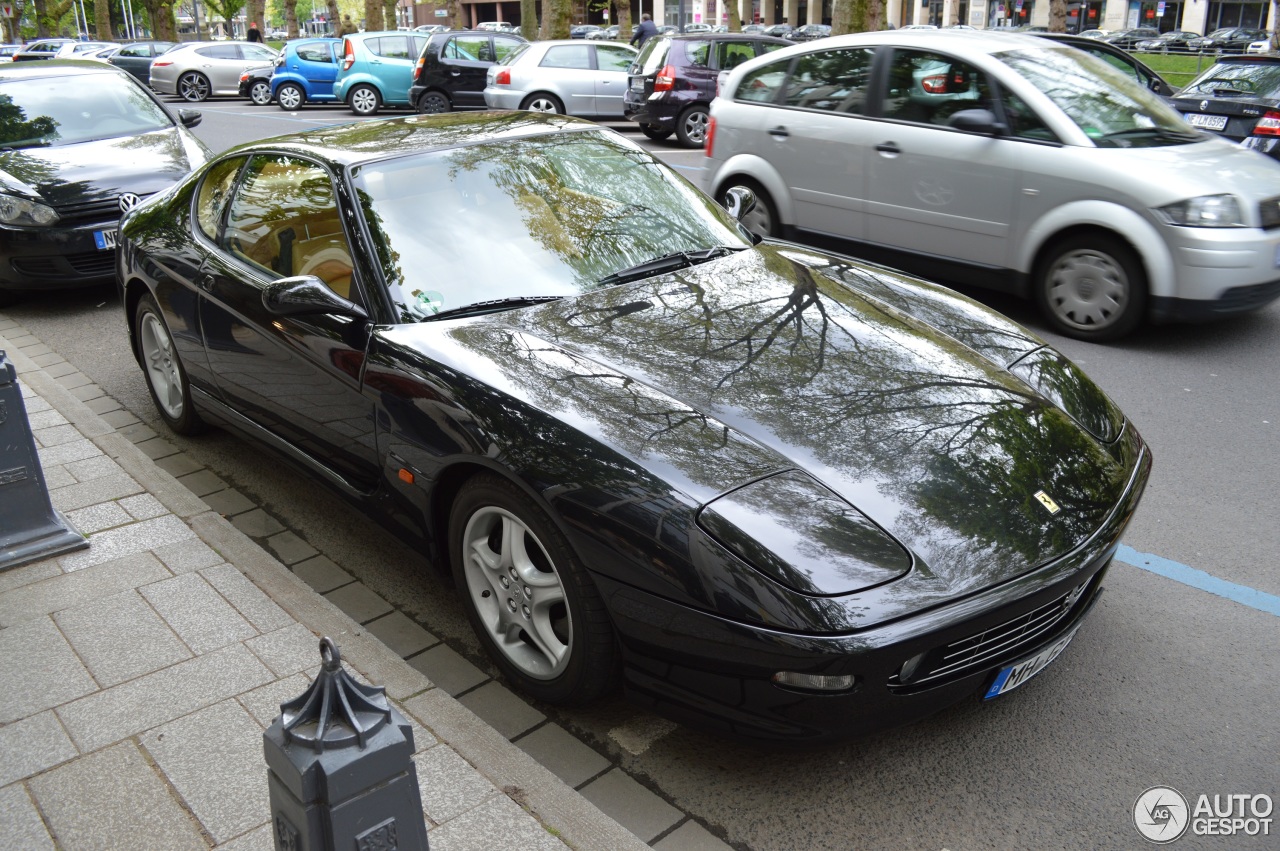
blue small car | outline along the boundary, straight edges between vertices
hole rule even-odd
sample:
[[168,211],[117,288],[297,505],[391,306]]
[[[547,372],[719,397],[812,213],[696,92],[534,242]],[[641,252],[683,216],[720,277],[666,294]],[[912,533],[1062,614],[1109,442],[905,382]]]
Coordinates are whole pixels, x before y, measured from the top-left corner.
[[335,102],[334,85],[339,70],[341,38],[312,38],[292,41],[286,44],[270,82],[273,97],[281,108],[287,111],[295,110],[308,102]]
[[428,40],[428,33],[384,31],[352,34],[343,38],[342,57],[334,90],[335,99],[348,104],[358,116],[374,115],[380,107],[409,107],[409,90],[413,80],[414,67]]

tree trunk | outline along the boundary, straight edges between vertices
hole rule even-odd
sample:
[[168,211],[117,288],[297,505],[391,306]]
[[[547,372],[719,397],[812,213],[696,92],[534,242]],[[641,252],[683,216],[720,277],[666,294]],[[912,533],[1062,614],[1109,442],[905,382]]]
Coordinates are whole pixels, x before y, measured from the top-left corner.
[[520,28],[521,34],[528,42],[537,39],[538,24],[537,13],[537,0],[520,0],[521,23]]
[[615,10],[615,22],[619,27],[619,40],[626,42],[630,39],[633,26],[630,4],[629,0],[614,0]]
[[341,16],[337,0],[326,0],[325,6],[326,14],[326,19],[332,26],[334,35],[339,37],[345,34]]
[[256,22],[265,42],[267,33],[273,28],[267,25],[266,17],[265,0],[248,0],[246,7],[246,38],[247,36],[247,24]]
[[382,31],[384,28],[382,17],[382,9],[380,0],[364,0],[365,22],[365,32]]
[[95,35],[98,40],[107,41],[114,40],[111,24],[111,10],[109,0],[93,0]]
[[729,32],[737,33],[741,32],[743,23],[739,7],[740,0],[726,0],[726,10],[728,14],[728,19],[727,23]]
[[397,8],[398,0],[383,0],[383,11],[385,27],[389,30],[397,29],[400,24],[398,18]]
[[1050,0],[1048,30],[1054,33],[1066,33],[1067,11],[1067,4],[1066,0]]
[[840,35],[860,31],[855,29],[854,14],[854,4],[857,0],[832,0],[832,35]]
[[286,28],[288,38],[294,39],[299,37],[299,25],[296,6],[297,0],[282,0],[285,14]]
[[570,37],[571,6],[571,0],[544,0],[544,17],[542,29],[542,39],[566,39]]
[[171,41],[177,41],[177,30],[172,3],[167,0],[142,0],[142,6],[145,12],[149,29],[154,40]]

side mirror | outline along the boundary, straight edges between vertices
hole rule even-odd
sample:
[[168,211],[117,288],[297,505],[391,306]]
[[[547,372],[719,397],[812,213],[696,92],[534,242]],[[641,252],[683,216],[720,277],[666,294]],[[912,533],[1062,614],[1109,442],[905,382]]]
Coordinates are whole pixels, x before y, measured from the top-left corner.
[[362,307],[339,296],[318,278],[310,275],[281,278],[270,284],[263,290],[262,299],[264,306],[269,313],[280,316],[331,314],[364,320],[368,320],[368,314]]
[[190,128],[197,126],[202,122],[202,112],[198,110],[188,109],[178,109],[179,119],[183,126]]
[[1003,123],[998,121],[994,113],[987,109],[976,108],[959,111],[952,115],[947,122],[947,126],[959,130],[987,135],[996,136],[1007,134],[1008,129]]
[[724,205],[727,211],[738,221],[751,212],[756,206],[756,197],[750,189],[740,186],[733,186],[726,190],[725,194]]

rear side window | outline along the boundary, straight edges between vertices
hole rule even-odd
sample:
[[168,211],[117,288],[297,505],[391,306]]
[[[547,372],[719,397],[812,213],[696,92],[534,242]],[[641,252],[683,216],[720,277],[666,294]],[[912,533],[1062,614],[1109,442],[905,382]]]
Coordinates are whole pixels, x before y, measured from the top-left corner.
[[979,108],[992,109],[992,100],[985,76],[967,63],[946,55],[920,51],[897,50],[894,55],[888,76],[888,87],[882,109],[882,117],[946,127],[951,116],[960,111]]
[[598,45],[595,47],[597,60],[597,65],[600,70],[613,71],[626,71],[636,56],[633,52],[617,45]]
[[147,57],[151,55],[150,49],[150,45],[131,45],[123,47],[117,55],[128,57]]
[[770,63],[747,74],[736,89],[734,96],[735,100],[774,103],[787,77],[787,71],[791,60],[784,60]]
[[233,44],[221,44],[197,48],[196,53],[207,58],[239,60],[241,58],[239,50],[237,46]]
[[489,52],[489,36],[459,36],[449,40],[441,54],[442,58],[467,61],[478,61]]
[[330,45],[323,43],[311,44],[298,47],[296,52],[299,59],[305,61],[321,63],[333,63],[334,61]]
[[683,43],[684,50],[688,65],[703,67],[709,67],[712,51],[710,42],[702,41],[688,41]]
[[788,83],[784,101],[788,106],[858,114],[862,114],[867,100],[867,90],[874,53],[872,49],[838,49],[818,52],[799,57]]
[[717,67],[721,70],[730,70],[749,59],[754,58],[756,54],[754,46],[749,43],[726,41],[716,42]]
[[493,41],[494,59],[499,62],[503,61],[509,56],[521,50],[527,42],[521,41],[516,39],[494,36]]
[[411,58],[410,53],[410,43],[408,38],[403,36],[388,36],[374,39],[369,39],[366,43],[370,52],[383,58],[400,59],[416,58],[416,54]]
[[549,47],[539,65],[542,67],[568,69],[590,69],[591,65],[588,47],[585,43],[581,45],[565,45]]

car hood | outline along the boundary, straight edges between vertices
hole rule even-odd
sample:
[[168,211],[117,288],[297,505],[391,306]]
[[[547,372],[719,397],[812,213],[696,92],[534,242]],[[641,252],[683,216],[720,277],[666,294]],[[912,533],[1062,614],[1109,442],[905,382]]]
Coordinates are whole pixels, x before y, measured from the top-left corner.
[[175,126],[139,135],[48,147],[30,148],[0,153],[0,181],[5,191],[37,197],[54,206],[84,203],[116,197],[125,192],[145,196],[169,187],[201,162],[191,162],[194,145],[189,148],[180,130]]
[[[791,470],[845,501],[914,555],[909,583],[921,594],[942,599],[1016,577],[1079,546],[1107,521],[1130,483],[1134,460],[1097,440],[1059,408],[1005,367],[1043,345],[1009,320],[946,291],[796,246],[766,245],[676,273],[531,308],[453,324],[443,337],[434,322],[397,329],[402,343],[444,354],[449,364],[609,447],[698,505]],[[1060,509],[1052,513],[1037,493]]]

